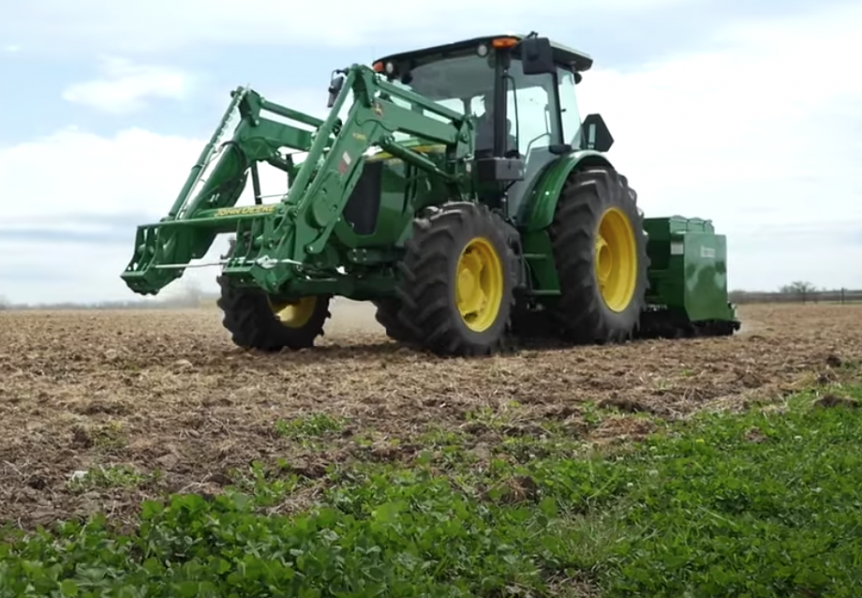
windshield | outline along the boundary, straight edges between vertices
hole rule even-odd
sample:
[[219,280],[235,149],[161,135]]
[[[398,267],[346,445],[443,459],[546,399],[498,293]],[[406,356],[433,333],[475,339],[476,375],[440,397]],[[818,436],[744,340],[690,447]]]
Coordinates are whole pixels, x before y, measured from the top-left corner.
[[[470,55],[447,58],[415,66],[410,72],[406,83],[402,81],[392,81],[397,86],[409,89],[463,115],[468,111],[477,116],[484,112],[483,101],[486,96],[489,101],[493,97],[494,79],[494,56],[480,57],[471,51]],[[446,121],[445,117],[423,110],[421,111],[428,116],[439,120]],[[406,141],[410,136],[404,133],[396,133],[395,138],[399,141]],[[395,103],[407,108],[413,108],[410,104],[399,99],[394,99]]]
[[[495,53],[483,58],[472,52],[470,54],[441,59],[415,66],[410,72],[406,81],[392,81],[397,86],[409,89],[464,115],[468,112],[477,117],[485,113],[485,102],[492,102],[495,79]],[[542,108],[549,101],[544,79],[533,76],[524,76],[518,60],[513,60],[509,73],[507,101],[510,123],[516,121],[514,101],[523,102],[522,94],[529,89],[531,97],[540,94]],[[407,133],[395,133],[395,140],[402,142],[412,138]],[[403,100],[393,98],[394,103],[419,111]],[[427,116],[444,121],[448,119],[430,112],[421,110]],[[521,131],[521,137],[526,132],[532,137],[534,133],[530,131]],[[540,122],[543,130],[545,122],[543,117]],[[513,126],[509,134],[516,133]],[[518,97],[515,101],[515,89]]]

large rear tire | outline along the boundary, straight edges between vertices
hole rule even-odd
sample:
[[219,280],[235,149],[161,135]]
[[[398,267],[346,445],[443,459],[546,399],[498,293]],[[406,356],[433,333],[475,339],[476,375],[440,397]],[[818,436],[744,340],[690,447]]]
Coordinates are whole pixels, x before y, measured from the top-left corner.
[[603,344],[631,339],[637,330],[645,301],[649,260],[646,251],[646,235],[643,228],[643,217],[637,205],[635,192],[629,188],[626,178],[608,166],[573,171],[566,183],[557,204],[554,219],[549,229],[560,284],[561,296],[553,313],[567,340],[581,344]]
[[397,318],[417,344],[441,356],[466,356],[487,355],[497,352],[503,344],[513,303],[514,253],[507,240],[509,234],[506,223],[484,205],[467,202],[454,202],[442,205],[439,210],[415,219],[412,236],[405,245],[406,253],[400,265],[397,292],[402,305]]

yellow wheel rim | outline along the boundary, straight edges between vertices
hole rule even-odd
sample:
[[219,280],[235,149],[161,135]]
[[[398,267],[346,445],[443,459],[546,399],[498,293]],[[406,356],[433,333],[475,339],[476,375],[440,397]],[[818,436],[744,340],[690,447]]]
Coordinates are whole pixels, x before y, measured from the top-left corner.
[[628,306],[634,294],[637,280],[637,258],[634,232],[627,216],[617,208],[610,208],[602,215],[595,246],[595,272],[601,294],[608,308],[616,312],[621,312]]
[[504,284],[504,275],[502,261],[491,242],[484,238],[476,238],[469,242],[462,252],[458,261],[456,271],[455,297],[459,312],[464,322],[469,329],[476,332],[482,332],[490,328],[496,320],[502,303]]
[[306,325],[310,320],[314,312],[317,302],[317,298],[313,296],[302,298],[295,302],[274,303],[270,300],[270,305],[278,320],[285,326],[289,328],[300,328]]

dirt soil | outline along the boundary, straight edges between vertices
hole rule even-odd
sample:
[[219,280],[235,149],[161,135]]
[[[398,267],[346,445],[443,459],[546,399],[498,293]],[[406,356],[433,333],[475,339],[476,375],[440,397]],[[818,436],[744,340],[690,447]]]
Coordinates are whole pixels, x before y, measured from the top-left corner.
[[[387,341],[367,306],[343,302],[336,306],[324,340],[317,349],[294,354],[262,355],[244,352],[232,345],[216,311],[0,312],[0,523],[29,527],[100,510],[121,517],[132,516],[141,500],[179,491],[217,492],[254,461],[272,463],[283,458],[305,480],[322,477],[328,465],[359,459],[409,461],[419,451],[422,434],[443,429],[482,436],[481,418],[505,418],[512,434],[539,434],[549,420],[592,443],[637,437],[649,432],[648,421],[627,413],[674,419],[704,408],[742,407],[753,400],[776,400],[811,383],[823,385],[841,379],[843,364],[862,361],[862,307],[833,305],[745,306],[739,310],[745,329],[733,338],[674,341],[647,341],[621,346],[522,351],[510,356],[474,360],[440,359],[412,352]],[[322,448],[278,432],[278,422],[324,413],[345,423]],[[110,465],[126,465],[157,478],[85,491],[75,490],[68,482],[76,473]],[[583,425],[588,401],[624,412],[593,426]]]

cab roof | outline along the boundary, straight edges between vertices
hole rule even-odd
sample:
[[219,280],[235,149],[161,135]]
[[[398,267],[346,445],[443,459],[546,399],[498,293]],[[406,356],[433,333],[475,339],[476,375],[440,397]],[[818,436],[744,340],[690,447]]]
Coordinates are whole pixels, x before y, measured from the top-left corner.
[[[411,59],[418,59],[421,63],[423,58],[430,58],[436,55],[446,56],[448,54],[459,53],[467,49],[474,48],[482,43],[490,43],[493,39],[504,38],[514,38],[520,41],[528,36],[524,35],[507,33],[503,34],[478,37],[466,40],[462,40],[441,45],[396,53],[379,58],[373,62],[393,62],[398,63]],[[551,41],[554,59],[559,64],[569,66],[580,72],[590,70],[594,60],[587,54],[558,43]]]

